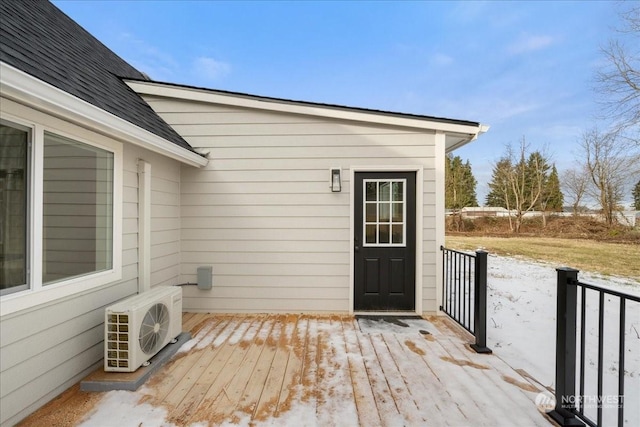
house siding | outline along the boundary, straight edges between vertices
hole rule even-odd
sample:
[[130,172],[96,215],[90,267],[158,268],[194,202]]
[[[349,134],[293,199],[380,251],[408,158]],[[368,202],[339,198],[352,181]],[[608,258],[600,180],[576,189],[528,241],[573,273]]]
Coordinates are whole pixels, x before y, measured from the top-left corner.
[[[179,278],[179,213],[180,163],[125,143],[123,154],[123,203],[121,207],[123,213],[122,240],[122,280],[92,290],[0,317],[0,426],[13,425],[97,368],[102,365],[104,328],[104,308],[138,291],[138,258],[137,254],[138,236],[138,195],[137,158],[143,158],[154,165],[152,172],[152,224],[153,236],[151,244],[152,286],[175,284]],[[92,135],[86,129],[82,129],[83,136]]]
[[[360,122],[332,119],[152,96],[145,96],[146,101],[195,148],[202,152],[209,152],[210,163],[206,168],[198,169],[183,166],[181,188],[181,271],[183,280],[195,282],[197,266],[213,265],[213,290],[201,292],[194,287],[185,288],[184,310],[230,312],[349,312],[351,226],[350,169],[358,167],[421,166],[423,173],[422,216],[423,262],[423,312],[436,312],[436,238],[435,195],[436,189],[435,132]],[[342,167],[343,191],[333,194],[329,188],[329,167]]]

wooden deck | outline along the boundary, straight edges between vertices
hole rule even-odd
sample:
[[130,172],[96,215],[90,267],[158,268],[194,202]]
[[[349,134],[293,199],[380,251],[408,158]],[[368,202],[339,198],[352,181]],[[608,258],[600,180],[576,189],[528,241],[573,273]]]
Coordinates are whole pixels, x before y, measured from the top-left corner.
[[[384,322],[336,316],[278,315],[237,316],[187,313],[183,318],[183,330],[191,330],[194,338],[182,347],[177,355],[136,392],[119,391],[104,393],[81,392],[77,386],[67,391],[24,421],[22,425],[100,425],[137,426],[166,425],[187,426],[192,424],[203,425],[381,426],[473,426],[550,425],[548,419],[537,409],[534,400],[539,391],[537,387],[494,355],[477,355],[464,344],[470,339],[446,318],[432,318],[406,321],[408,328]],[[129,418],[117,420],[114,399]],[[131,408],[122,409],[123,401],[130,402]]]

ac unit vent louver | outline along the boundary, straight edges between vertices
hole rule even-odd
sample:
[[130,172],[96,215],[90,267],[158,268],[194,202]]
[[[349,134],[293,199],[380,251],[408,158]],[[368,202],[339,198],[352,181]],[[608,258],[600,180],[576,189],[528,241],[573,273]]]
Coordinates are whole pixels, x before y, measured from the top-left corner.
[[177,287],[161,287],[129,298],[107,308],[105,314],[105,344],[104,371],[132,372],[152,357],[181,332],[182,324],[182,298],[181,289]]

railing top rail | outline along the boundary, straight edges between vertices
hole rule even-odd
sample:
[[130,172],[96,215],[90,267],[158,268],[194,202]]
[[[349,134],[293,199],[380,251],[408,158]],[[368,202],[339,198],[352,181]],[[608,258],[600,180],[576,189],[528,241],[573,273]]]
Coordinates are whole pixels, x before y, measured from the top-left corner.
[[475,253],[464,252],[452,249],[447,248],[443,246],[440,246],[440,250],[442,251],[446,251],[455,253],[468,256],[470,257],[474,257],[475,259]]
[[636,302],[640,302],[640,296],[633,295],[594,285],[582,282],[578,280],[570,283],[577,286],[581,286],[585,288],[594,290],[606,293],[612,295],[631,300]]

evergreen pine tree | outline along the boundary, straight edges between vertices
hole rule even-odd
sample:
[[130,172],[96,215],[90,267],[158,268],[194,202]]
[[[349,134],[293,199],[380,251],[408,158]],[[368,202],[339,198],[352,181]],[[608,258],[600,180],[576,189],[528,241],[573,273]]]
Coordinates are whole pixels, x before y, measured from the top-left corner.
[[477,206],[476,188],[477,182],[473,175],[469,161],[463,164],[462,159],[458,156],[453,157],[450,153],[445,160],[445,207],[448,209],[458,210],[470,206]]
[[638,182],[635,186],[632,193],[634,200],[634,207],[636,210],[640,210],[640,181],[638,181]]
[[502,207],[510,209],[514,206],[514,199],[509,180],[509,174],[513,167],[510,159],[505,157],[499,160],[494,166],[492,174],[492,179],[488,185],[490,190],[486,198],[486,206],[495,207]]
[[466,207],[477,207],[478,205],[476,190],[477,181],[473,175],[471,165],[468,159],[464,166],[465,181],[466,191],[467,189],[466,200],[467,200]]
[[547,210],[557,212],[562,212],[563,209],[564,197],[561,191],[558,173],[555,164],[552,167],[551,172],[547,180],[545,188],[546,200],[547,200],[546,207]]

